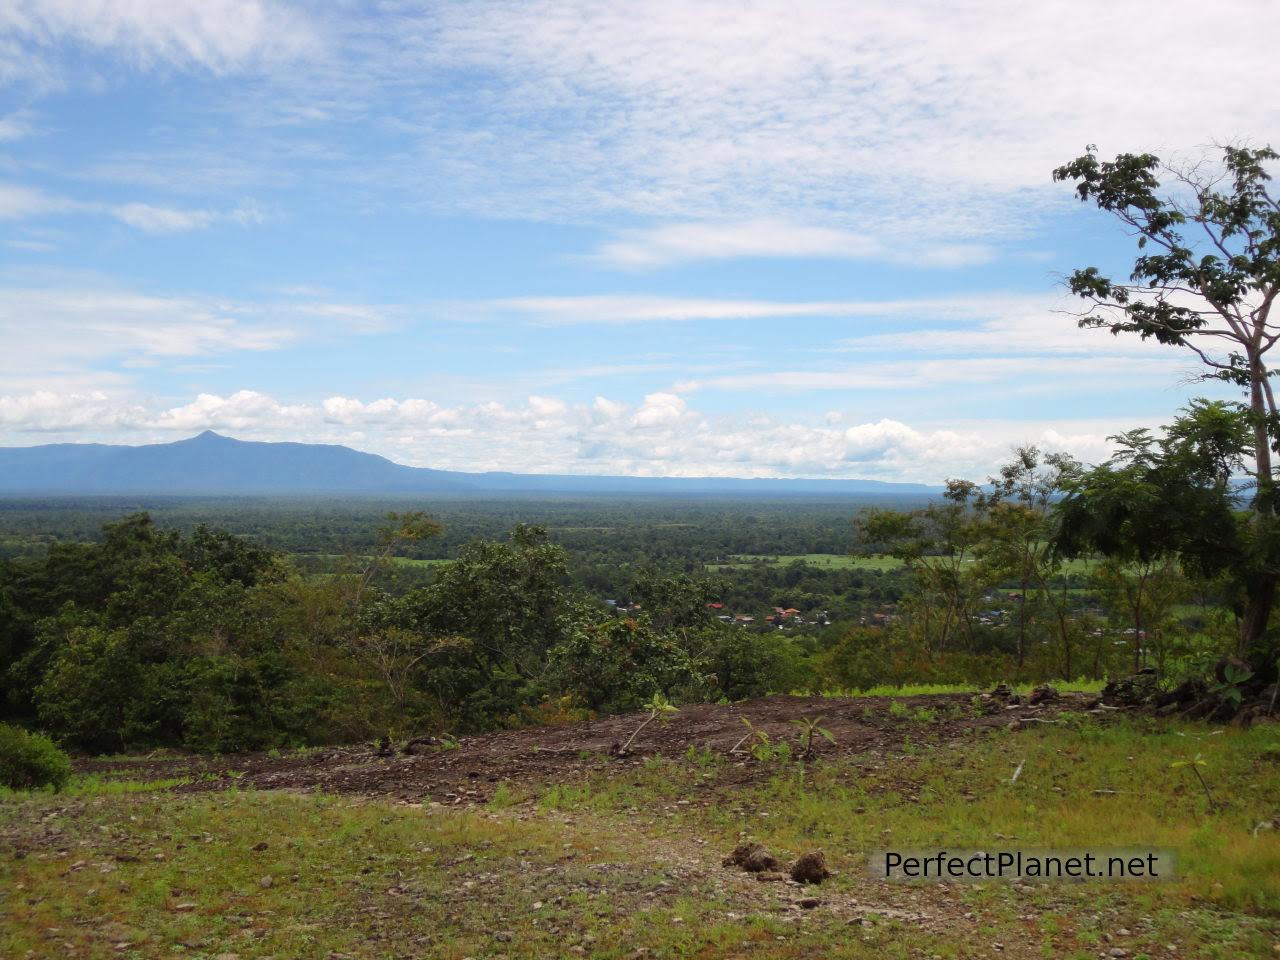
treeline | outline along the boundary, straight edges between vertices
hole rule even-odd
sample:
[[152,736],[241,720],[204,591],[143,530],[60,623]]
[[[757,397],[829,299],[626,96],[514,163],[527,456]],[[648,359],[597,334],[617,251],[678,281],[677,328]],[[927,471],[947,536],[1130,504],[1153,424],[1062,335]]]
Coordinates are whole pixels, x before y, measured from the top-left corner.
[[[807,497],[681,500],[664,496],[632,499],[535,496],[490,500],[431,497],[430,512],[443,525],[439,536],[405,546],[403,556],[422,559],[450,558],[471,541],[500,539],[520,522],[545,527],[551,540],[564,547],[574,567],[604,569],[655,563],[693,571],[705,564],[737,554],[787,555],[810,553],[846,554],[855,544],[848,518],[861,507],[874,505],[904,509],[925,505],[926,498],[895,495],[864,495],[835,498]],[[200,524],[250,538],[275,551],[298,555],[338,556],[366,554],[376,546],[376,529],[386,512],[422,508],[422,498],[349,499],[321,498],[92,498],[13,499],[0,501],[0,557],[42,554],[51,542],[81,542],[98,538],[103,525],[144,509],[161,529],[189,532]]]
[[69,746],[98,752],[168,745],[208,751],[242,750],[444,730],[469,731],[633,708],[660,691],[677,700],[743,698],[806,683],[801,653],[781,636],[750,633],[724,626],[711,617],[709,584],[683,574],[639,573],[627,589],[641,610],[624,617],[569,583],[567,554],[539,528],[518,525],[506,540],[469,543],[423,587],[393,596],[377,582],[393,556],[439,532],[433,520],[416,513],[391,516],[364,567],[339,576],[305,577],[284,557],[241,537],[199,526],[188,535],[158,529],[146,513],[109,524],[98,542],[54,545],[45,557],[0,563],[0,687],[5,718],[45,729]]
[[1222,456],[1226,438],[1242,435],[1240,414],[1225,405],[1197,402],[1159,441],[1145,430],[1117,438],[1120,450],[1113,460],[1089,470],[1065,455],[1045,455],[1033,447],[1022,449],[985,484],[953,479],[940,500],[918,511],[867,510],[855,522],[864,550],[897,556],[912,573],[911,588],[881,629],[851,632],[826,653],[823,675],[855,687],[877,682],[985,682],[999,679],[1104,678],[1151,668],[1164,681],[1208,676],[1224,655],[1236,656],[1239,670],[1267,681],[1275,676],[1274,633],[1252,638],[1241,615],[1251,578],[1270,561],[1252,554],[1255,532],[1245,490],[1231,483],[1231,462]]

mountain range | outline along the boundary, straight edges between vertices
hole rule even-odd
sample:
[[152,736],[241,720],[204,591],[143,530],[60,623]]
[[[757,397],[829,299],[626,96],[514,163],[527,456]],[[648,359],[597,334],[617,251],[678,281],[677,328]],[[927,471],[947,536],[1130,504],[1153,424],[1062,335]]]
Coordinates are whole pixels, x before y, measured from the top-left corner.
[[850,479],[770,479],[645,477],[527,474],[499,472],[467,473],[401,465],[381,456],[338,445],[242,441],[209,431],[176,442],[135,446],[79,443],[0,448],[0,495],[50,495],[162,494],[181,495],[323,495],[551,493],[677,495],[882,494],[932,494],[939,488],[916,484]]

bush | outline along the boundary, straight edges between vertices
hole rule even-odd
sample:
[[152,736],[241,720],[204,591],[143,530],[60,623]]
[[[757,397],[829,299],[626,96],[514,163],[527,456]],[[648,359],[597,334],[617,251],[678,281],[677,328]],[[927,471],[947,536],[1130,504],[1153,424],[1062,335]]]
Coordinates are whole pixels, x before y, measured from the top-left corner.
[[0,785],[14,789],[34,789],[50,786],[59,791],[71,777],[71,766],[69,758],[54,742],[47,737],[4,724],[0,724]]

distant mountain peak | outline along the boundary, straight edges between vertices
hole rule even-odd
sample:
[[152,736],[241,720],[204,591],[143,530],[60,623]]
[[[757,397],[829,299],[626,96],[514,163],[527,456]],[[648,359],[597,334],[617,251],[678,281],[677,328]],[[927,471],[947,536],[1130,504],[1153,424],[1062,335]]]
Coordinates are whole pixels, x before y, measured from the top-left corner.
[[329,494],[333,495],[558,493],[666,495],[853,494],[931,494],[939,490],[921,485],[859,480],[673,478],[456,472],[406,466],[377,455],[339,445],[280,442],[242,441],[208,430],[177,442],[140,445],[66,444],[0,449],[0,494],[70,495],[136,493],[180,495],[263,495]]

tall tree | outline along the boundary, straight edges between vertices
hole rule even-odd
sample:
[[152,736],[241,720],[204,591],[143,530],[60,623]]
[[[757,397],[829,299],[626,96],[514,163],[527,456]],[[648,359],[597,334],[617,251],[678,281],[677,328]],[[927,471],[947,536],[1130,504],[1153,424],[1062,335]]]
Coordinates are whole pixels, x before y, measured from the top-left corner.
[[[1135,235],[1138,252],[1128,281],[1118,283],[1091,266],[1072,273],[1069,289],[1088,303],[1079,324],[1138,336],[1192,351],[1206,368],[1204,377],[1235,384],[1247,391],[1244,409],[1253,437],[1245,459],[1253,482],[1252,509],[1255,543],[1273,539],[1277,509],[1276,480],[1272,454],[1280,448],[1280,418],[1270,380],[1267,355],[1280,337],[1280,326],[1271,320],[1272,307],[1280,290],[1280,203],[1272,194],[1267,166],[1280,158],[1270,147],[1225,146],[1220,161],[1173,166],[1150,154],[1120,154],[1112,161],[1101,161],[1092,145],[1085,154],[1052,172],[1056,181],[1074,181],[1078,197],[1117,217]],[[1260,561],[1243,582],[1246,600],[1240,623],[1242,648],[1256,648],[1266,632],[1280,579],[1280,566]]]

